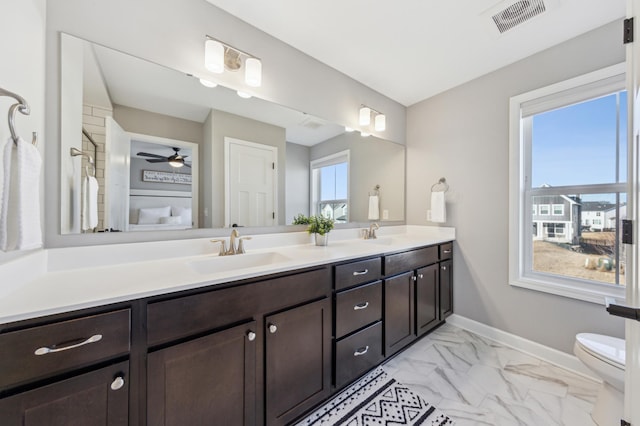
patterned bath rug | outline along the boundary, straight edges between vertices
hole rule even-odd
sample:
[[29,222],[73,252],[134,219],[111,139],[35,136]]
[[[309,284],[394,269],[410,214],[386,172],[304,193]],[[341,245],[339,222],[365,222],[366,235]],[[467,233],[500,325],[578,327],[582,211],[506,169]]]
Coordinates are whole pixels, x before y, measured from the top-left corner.
[[386,374],[382,368],[379,367],[345,390],[297,424],[295,426],[374,426],[420,425],[429,426],[449,426],[454,424],[452,420],[422,398]]

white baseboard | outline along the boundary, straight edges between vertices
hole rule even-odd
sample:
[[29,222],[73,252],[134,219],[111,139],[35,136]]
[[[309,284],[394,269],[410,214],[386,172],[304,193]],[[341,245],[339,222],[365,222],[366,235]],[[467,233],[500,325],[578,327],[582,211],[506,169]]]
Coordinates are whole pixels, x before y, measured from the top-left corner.
[[545,361],[595,381],[601,382],[577,357],[507,332],[470,319],[456,314],[454,314],[447,318],[447,323],[493,340],[499,343],[541,359]]

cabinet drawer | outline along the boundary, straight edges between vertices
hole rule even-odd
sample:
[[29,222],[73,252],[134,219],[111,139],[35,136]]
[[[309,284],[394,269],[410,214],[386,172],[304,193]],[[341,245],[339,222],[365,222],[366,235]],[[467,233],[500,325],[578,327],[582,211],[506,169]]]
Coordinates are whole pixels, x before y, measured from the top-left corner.
[[336,372],[335,383],[336,387],[340,387],[351,381],[358,376],[379,364],[383,360],[382,351],[382,323],[379,322],[359,332],[340,341],[336,342]]
[[435,245],[419,249],[391,255],[385,256],[385,275],[388,276],[394,275],[415,269],[424,266],[438,262],[439,253],[438,246]]
[[335,286],[336,290],[347,288],[356,285],[380,279],[381,271],[381,258],[374,258],[336,266],[335,269]]
[[222,328],[235,323],[250,320],[254,315],[271,312],[329,295],[331,291],[331,280],[329,267],[228,288],[211,291],[149,304],[147,311],[147,340],[149,347],[211,330]]
[[336,338],[339,338],[366,325],[379,320],[382,318],[382,281],[377,282],[341,292],[336,294]]
[[128,353],[130,344],[130,309],[117,311],[20,330],[0,335],[0,389],[42,378],[61,372],[80,367]]
[[444,260],[451,259],[452,257],[452,244],[451,242],[449,243],[442,244],[439,246],[440,252],[440,260]]

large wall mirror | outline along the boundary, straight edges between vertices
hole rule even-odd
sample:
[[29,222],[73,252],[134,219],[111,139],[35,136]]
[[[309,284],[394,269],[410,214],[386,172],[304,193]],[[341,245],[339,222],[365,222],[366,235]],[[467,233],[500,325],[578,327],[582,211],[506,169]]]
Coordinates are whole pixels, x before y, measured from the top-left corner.
[[257,227],[290,225],[297,215],[323,214],[333,216],[337,222],[365,222],[371,218],[372,196],[377,195],[377,212],[380,221],[404,221],[405,150],[403,145],[371,136],[366,138],[338,124],[256,98],[243,99],[234,91],[224,87],[208,87],[194,77],[67,34],[61,34],[61,233],[66,234],[83,233],[176,230],[238,226]]

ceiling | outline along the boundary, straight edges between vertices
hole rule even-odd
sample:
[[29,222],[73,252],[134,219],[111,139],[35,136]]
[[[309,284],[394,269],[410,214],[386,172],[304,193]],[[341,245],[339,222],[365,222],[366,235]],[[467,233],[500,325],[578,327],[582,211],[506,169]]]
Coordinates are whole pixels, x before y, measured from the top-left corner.
[[519,1],[473,0],[375,0],[328,1],[324,0],[206,0],[218,7],[398,102],[408,106],[495,70],[615,20],[624,18],[627,0],[544,0],[546,11],[501,34],[490,17]]
[[[212,108],[284,128],[288,142],[309,146],[315,145],[345,132],[344,126],[328,122],[320,118],[257,98],[242,99],[234,91],[221,86],[214,88],[206,88],[194,77],[112,49],[85,41],[85,59],[90,54],[94,61],[84,61],[84,101],[96,105],[106,105],[112,103],[202,123],[206,120]],[[148,152],[164,155],[164,153],[152,151],[147,147]]]

